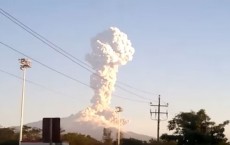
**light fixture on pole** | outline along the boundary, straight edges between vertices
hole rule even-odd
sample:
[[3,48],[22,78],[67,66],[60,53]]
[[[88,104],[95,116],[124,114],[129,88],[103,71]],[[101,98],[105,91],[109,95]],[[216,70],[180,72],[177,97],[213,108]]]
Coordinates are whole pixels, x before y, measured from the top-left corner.
[[20,126],[20,132],[19,141],[19,145],[21,145],[22,138],[23,122],[24,109],[24,105],[25,89],[25,80],[26,80],[25,78],[26,74],[26,70],[27,68],[31,68],[31,62],[30,60],[25,58],[20,58],[22,59],[19,59],[20,64],[20,68],[23,72],[23,82],[22,91],[21,106],[21,111]]
[[118,145],[120,145],[120,112],[121,112],[124,110],[120,107],[118,106],[114,108],[116,109],[115,112],[117,112],[118,116],[118,122],[119,120],[118,127],[118,135],[117,133],[118,137]]

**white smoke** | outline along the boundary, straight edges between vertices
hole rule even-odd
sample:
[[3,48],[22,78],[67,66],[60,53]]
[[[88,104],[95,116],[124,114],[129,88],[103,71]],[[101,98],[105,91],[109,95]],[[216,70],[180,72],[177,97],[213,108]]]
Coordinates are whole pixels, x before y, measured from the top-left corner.
[[[81,112],[81,120],[88,121],[92,121],[100,123],[104,125],[111,126],[115,126],[117,118],[116,115],[115,110],[109,107],[112,95],[117,78],[117,74],[119,66],[124,65],[128,62],[132,60],[134,52],[134,49],[131,44],[130,40],[128,40],[127,35],[119,30],[118,28],[114,27],[110,27],[109,29],[101,33],[94,37],[91,41],[92,52],[86,55],[86,59],[91,65],[95,72],[91,75],[90,80],[90,86],[94,91],[94,95],[91,100],[92,106],[88,107],[88,108]],[[122,123],[125,123],[124,119]]]

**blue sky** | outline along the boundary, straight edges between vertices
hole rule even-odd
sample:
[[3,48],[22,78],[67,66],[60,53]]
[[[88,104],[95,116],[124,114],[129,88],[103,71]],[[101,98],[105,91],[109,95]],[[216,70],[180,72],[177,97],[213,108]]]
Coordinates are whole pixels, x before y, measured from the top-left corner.
[[[90,38],[112,26],[118,27],[122,31],[127,34],[135,50],[133,61],[119,69],[118,80],[141,90],[145,90],[154,94],[146,94],[132,89],[138,95],[148,98],[156,104],[158,94],[161,94],[163,102],[169,102],[169,120],[179,112],[204,109],[211,118],[218,123],[229,119],[227,112],[230,108],[229,103],[230,69],[229,65],[230,59],[230,45],[229,40],[230,36],[230,22],[229,18],[230,12],[230,1],[226,0],[192,0],[188,1],[180,0],[143,1],[121,0],[110,0],[92,1],[88,0],[68,1],[54,0],[44,1],[31,1],[27,0],[19,1],[0,1],[0,7],[34,30],[84,62],[85,55],[91,51],[90,44]],[[36,121],[48,116],[56,116],[65,117],[78,112],[89,106],[93,91],[88,87],[66,78],[43,67],[34,61],[32,68],[28,70],[27,79],[47,87],[43,88],[27,82],[26,90],[25,123]],[[37,60],[42,62],[87,84],[91,73],[60,55],[0,14],[0,41],[5,43]],[[123,116],[130,120],[130,124],[125,126],[126,129],[156,137],[156,122],[150,119],[149,108],[149,100],[142,100],[136,96],[116,88],[115,93],[128,99],[113,96],[111,107],[120,106],[124,108]],[[1,125],[6,126],[19,125],[21,88],[22,84],[21,80],[0,72],[0,87],[1,97],[0,105]],[[0,44],[0,69],[18,76],[22,75],[19,66],[18,59],[23,56],[12,51]],[[167,132],[167,122],[162,122],[161,133]],[[230,127],[228,126],[226,133],[230,139]]]

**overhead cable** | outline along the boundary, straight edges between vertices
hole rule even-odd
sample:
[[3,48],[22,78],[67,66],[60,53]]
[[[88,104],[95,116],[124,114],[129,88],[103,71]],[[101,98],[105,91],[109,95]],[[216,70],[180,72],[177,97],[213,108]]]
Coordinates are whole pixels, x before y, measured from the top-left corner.
[[[66,51],[57,45],[46,38],[35,31],[33,30],[29,27],[17,19],[7,12],[0,8],[0,13],[10,20],[11,21],[33,36],[48,46],[56,52],[60,54],[74,63],[88,71],[92,73],[94,73],[94,71],[92,71],[92,67],[88,65],[88,64],[83,61],[82,61]],[[146,94],[153,95],[153,93],[141,90],[142,89],[138,89],[120,81],[117,82],[120,83],[115,85],[122,90],[138,97],[144,99],[142,98],[150,100],[149,98],[143,97],[133,92],[126,89],[120,85],[119,84],[122,84],[122,85],[135,90]],[[101,76],[97,75],[97,76],[101,78]]]

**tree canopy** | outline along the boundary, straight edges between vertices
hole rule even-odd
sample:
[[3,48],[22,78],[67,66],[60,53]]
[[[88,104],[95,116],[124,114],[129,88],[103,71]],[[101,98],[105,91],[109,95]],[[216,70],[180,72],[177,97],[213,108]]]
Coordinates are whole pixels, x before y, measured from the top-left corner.
[[192,112],[194,111],[188,112],[183,112],[177,115],[171,120],[169,121],[168,128],[170,131],[174,131],[172,135],[164,134],[161,137],[162,140],[169,141],[176,141],[178,145],[190,145],[203,144],[207,144],[216,145],[221,143],[223,144],[227,144],[227,139],[225,136],[224,131],[225,131],[224,127],[229,124],[228,120],[220,124],[216,124],[215,122],[211,121],[210,117],[206,114],[204,109],[202,109],[197,112]]
[[19,136],[19,135],[15,133],[14,128],[0,128],[0,145],[13,145],[17,144]]
[[[117,140],[113,140],[109,133],[109,136],[107,136],[106,140],[100,141],[97,140],[88,135],[84,135],[79,133],[63,133],[62,136],[62,141],[65,142],[69,142],[70,145],[117,145]],[[0,145],[18,145],[19,143],[19,133],[13,128],[0,128]],[[41,129],[28,126],[24,125],[23,128],[23,141],[26,142],[41,142]],[[145,141],[143,141],[131,138],[127,139],[128,138],[121,138],[121,145],[174,145],[176,144],[172,144],[160,142],[160,143],[155,140],[151,139],[149,142]]]
[[42,139],[42,134],[40,133],[43,131],[39,128],[32,127],[24,125],[23,128],[23,141],[27,141],[28,143],[28,141],[32,142],[37,141],[41,141]]

